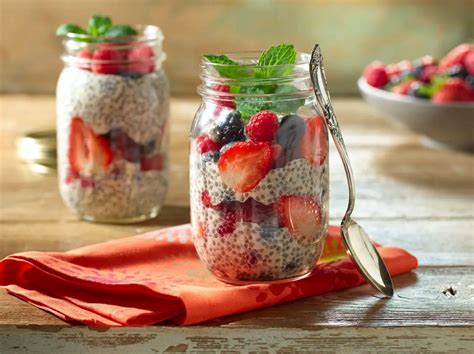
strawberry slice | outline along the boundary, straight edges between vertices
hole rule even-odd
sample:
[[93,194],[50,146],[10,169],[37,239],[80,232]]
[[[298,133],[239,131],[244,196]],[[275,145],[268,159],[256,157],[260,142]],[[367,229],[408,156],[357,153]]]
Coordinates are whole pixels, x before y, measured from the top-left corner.
[[258,143],[257,142],[239,142],[234,144],[222,153],[218,162],[218,169],[223,182],[237,192],[247,192],[253,189],[266,175],[271,168],[273,151],[271,143]]
[[108,143],[104,137],[96,135],[92,129],[86,125],[80,117],[74,117],[71,122],[69,141],[68,159],[72,173],[75,173],[83,175],[90,175],[94,173],[105,171],[111,162],[112,160],[112,153]]
[[297,239],[305,240],[313,238],[319,231],[321,223],[321,210],[319,205],[312,199],[308,197],[294,196],[280,196],[278,203],[278,209],[280,222],[282,226],[288,228],[289,232]]
[[464,60],[469,53],[474,51],[474,46],[466,43],[463,43],[454,48],[440,60],[439,68],[443,71],[452,66],[457,65],[462,65]]
[[325,162],[328,152],[328,144],[326,130],[323,120],[320,116],[315,116],[317,117],[305,118],[306,130],[301,140],[300,147],[301,156],[303,156],[312,166],[321,166]]

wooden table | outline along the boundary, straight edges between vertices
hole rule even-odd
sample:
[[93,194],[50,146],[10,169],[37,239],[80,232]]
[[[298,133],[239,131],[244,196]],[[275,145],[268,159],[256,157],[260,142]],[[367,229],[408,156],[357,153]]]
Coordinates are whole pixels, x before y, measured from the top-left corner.
[[[337,99],[335,104],[348,145],[355,171],[358,198],[355,216],[376,240],[384,244],[404,247],[418,257],[421,266],[415,272],[395,278],[396,294],[392,300],[382,299],[367,286],[311,298],[250,313],[232,316],[185,328],[168,325],[133,328],[101,329],[70,325],[1,291],[0,296],[0,352],[43,352],[55,350],[66,353],[114,353],[118,351],[140,352],[221,351],[244,351],[344,350],[348,351],[389,350],[397,352],[407,350],[469,351],[473,350],[474,317],[473,310],[474,288],[473,230],[474,158],[466,153],[431,149],[420,144],[420,137],[384,119],[359,99]],[[194,113],[199,103],[196,99],[174,99],[172,103],[171,188],[165,208],[156,220],[129,226],[101,225],[79,221],[63,205],[58,194],[55,176],[34,175],[15,156],[14,140],[24,131],[54,127],[54,97],[2,96],[1,101],[1,137],[0,141],[1,211],[0,258],[15,252],[31,250],[48,251],[61,251],[189,221],[187,150],[186,136]],[[331,216],[335,222],[344,212],[347,196],[344,174],[334,148],[331,154]]]

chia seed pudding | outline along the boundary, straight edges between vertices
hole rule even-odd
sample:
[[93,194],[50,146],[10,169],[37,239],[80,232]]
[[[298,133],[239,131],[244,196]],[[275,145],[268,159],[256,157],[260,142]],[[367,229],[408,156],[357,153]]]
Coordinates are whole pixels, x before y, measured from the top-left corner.
[[[95,43],[93,48],[87,47],[64,55],[65,66],[59,78],[57,88],[57,128],[59,185],[61,195],[67,206],[74,210],[83,219],[102,222],[132,222],[146,220],[157,215],[166,195],[168,184],[168,141],[169,85],[161,64],[164,59],[164,53],[160,52],[162,36],[157,27],[149,26],[156,32],[145,31],[144,38],[154,32],[155,38],[146,42],[139,40],[129,43]],[[72,39],[66,39],[66,48],[70,49]]]
[[[287,98],[270,93],[268,105],[255,105],[255,95],[240,96],[234,89],[240,82],[232,82],[227,85],[218,83],[224,71],[206,71],[214,64],[204,60],[204,77],[209,77],[210,84],[205,80],[199,91],[204,98],[194,120],[191,132],[190,177],[191,218],[194,242],[200,259],[219,280],[234,284],[245,284],[251,282],[273,282],[304,277],[312,271],[321,255],[328,223],[329,183],[328,160],[328,139],[325,121],[319,114],[313,102],[314,97],[303,87],[299,87],[296,97]],[[248,112],[249,102],[255,106]]]

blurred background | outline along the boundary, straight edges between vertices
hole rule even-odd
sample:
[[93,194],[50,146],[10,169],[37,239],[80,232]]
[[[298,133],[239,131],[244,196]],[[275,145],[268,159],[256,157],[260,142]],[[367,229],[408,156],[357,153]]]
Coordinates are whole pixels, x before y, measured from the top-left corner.
[[54,36],[57,26],[62,23],[76,23],[84,26],[92,14],[109,14],[115,23],[144,24],[154,24],[160,26],[165,35],[165,49],[168,55],[166,69],[172,85],[172,93],[176,96],[194,95],[199,78],[199,62],[201,54],[248,50],[261,50],[282,42],[294,44],[299,51],[310,51],[315,42],[320,43],[325,53],[327,70],[333,94],[348,95],[357,93],[356,80],[367,63],[376,58],[388,63],[405,59],[414,59],[428,53],[439,58],[456,45],[473,38],[473,2],[467,0],[235,0],[10,0],[0,0],[0,93],[28,93],[49,94],[53,93],[62,64],[59,59],[61,49],[60,40]]

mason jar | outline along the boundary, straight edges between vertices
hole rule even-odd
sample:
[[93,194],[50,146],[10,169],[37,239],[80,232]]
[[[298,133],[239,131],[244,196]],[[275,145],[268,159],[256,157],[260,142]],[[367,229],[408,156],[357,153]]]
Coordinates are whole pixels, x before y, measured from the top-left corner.
[[[328,224],[329,191],[328,140],[326,124],[317,107],[308,70],[310,55],[299,52],[295,64],[290,65],[277,77],[260,78],[242,77],[232,78],[220,76],[228,64],[214,64],[204,59],[202,63],[201,84],[198,89],[202,102],[195,116],[190,133],[190,196],[192,231],[197,253],[209,270],[220,280],[234,284],[245,284],[251,282],[274,282],[305,277],[312,271],[321,255]],[[239,64],[244,72],[276,69],[272,66],[256,68],[258,53],[236,53],[227,56]]]
[[63,38],[64,53],[61,57],[64,65],[57,84],[56,98],[57,106],[57,140],[59,189],[65,204],[77,213],[80,218],[91,221],[119,223],[137,222],[156,217],[163,203],[168,188],[168,142],[169,84],[162,66],[166,56],[162,49],[163,36],[159,28],[154,26],[136,27],[139,34],[135,36],[110,38],[104,37],[92,37],[70,33]]

